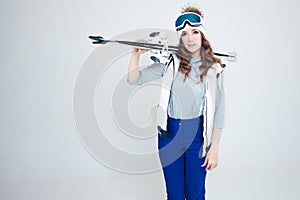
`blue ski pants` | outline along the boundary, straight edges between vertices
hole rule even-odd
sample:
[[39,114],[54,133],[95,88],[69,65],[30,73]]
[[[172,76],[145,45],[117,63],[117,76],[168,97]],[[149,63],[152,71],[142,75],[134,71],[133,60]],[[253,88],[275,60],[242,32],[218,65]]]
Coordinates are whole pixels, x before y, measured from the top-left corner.
[[199,156],[199,152],[203,142],[203,138],[202,134],[203,130],[203,116],[192,119],[175,119],[168,116],[167,127],[167,131],[165,135],[158,134],[158,139],[159,157],[163,170],[168,200],[205,200],[205,181],[207,173],[205,167],[200,167],[204,163],[205,157],[201,158]]

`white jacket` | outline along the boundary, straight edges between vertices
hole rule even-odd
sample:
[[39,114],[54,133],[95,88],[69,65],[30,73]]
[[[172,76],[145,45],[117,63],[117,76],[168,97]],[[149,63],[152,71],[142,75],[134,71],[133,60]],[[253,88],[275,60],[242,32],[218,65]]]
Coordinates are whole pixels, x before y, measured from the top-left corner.
[[[212,68],[209,69],[205,78],[205,82],[206,88],[204,100],[203,125],[203,144],[199,152],[199,157],[204,157],[210,149],[212,141],[213,126],[214,121],[215,109],[215,93],[217,85],[221,83],[220,82],[217,83],[217,74],[222,76],[221,72],[224,70],[219,63],[215,63]],[[157,124],[159,132],[166,131],[167,123],[167,115],[168,103],[170,95],[170,91],[173,80],[176,75],[178,71],[179,63],[180,62],[176,55],[174,55],[175,68],[169,66],[163,77],[162,87],[160,94],[160,100],[157,109]],[[219,77],[219,81],[222,80]]]

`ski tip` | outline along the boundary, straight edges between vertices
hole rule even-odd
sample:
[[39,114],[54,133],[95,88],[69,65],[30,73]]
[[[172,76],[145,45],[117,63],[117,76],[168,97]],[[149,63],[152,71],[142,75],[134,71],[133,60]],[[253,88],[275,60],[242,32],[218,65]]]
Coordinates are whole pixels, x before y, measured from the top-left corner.
[[105,43],[105,39],[101,36],[89,36],[88,38],[95,41],[91,42],[94,44],[104,44]]
[[95,39],[102,38],[104,37],[98,36],[91,36],[90,34],[89,39]]
[[237,60],[237,53],[233,52],[231,52],[226,54],[220,53],[214,53],[214,55],[219,56],[225,59],[230,62],[236,62]]

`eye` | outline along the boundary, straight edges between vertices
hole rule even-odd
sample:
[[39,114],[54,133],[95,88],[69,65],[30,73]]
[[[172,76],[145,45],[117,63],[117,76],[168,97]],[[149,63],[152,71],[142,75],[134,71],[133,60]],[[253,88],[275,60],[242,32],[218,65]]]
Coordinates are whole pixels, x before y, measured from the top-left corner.
[[185,36],[186,34],[186,32],[182,32],[181,36]]
[[194,30],[193,32],[194,34],[198,34],[201,33],[197,30]]

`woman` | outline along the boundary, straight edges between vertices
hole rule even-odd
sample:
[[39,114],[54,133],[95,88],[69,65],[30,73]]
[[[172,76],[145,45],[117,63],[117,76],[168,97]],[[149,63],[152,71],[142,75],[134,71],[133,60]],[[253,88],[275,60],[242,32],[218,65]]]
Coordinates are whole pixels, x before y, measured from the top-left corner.
[[[169,200],[199,200],[205,199],[205,182],[207,170],[212,170],[217,166],[218,162],[219,140],[224,127],[225,97],[223,83],[223,70],[221,60],[213,56],[213,52],[204,30],[203,25],[202,13],[196,7],[186,7],[177,19],[175,24],[177,32],[180,34],[179,50],[176,54],[176,66],[175,70],[176,74],[172,80],[171,88],[165,100],[167,103],[167,115],[166,128],[161,127],[158,137],[159,156],[163,169],[167,192],[167,196]],[[133,85],[139,85],[165,76],[165,64],[155,63],[142,70],[138,70],[139,60],[139,56],[147,50],[135,48],[132,52],[130,62],[128,68],[128,82]]]

